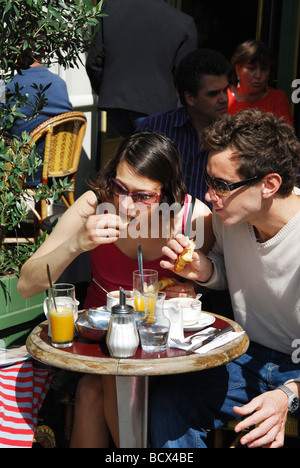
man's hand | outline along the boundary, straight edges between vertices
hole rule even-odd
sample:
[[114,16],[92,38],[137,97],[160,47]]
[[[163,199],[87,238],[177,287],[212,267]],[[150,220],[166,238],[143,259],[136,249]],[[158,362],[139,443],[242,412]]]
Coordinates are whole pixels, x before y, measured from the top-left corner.
[[241,445],[246,445],[250,448],[264,447],[265,448],[278,448],[283,446],[284,442],[285,425],[287,417],[288,407],[288,398],[282,390],[275,389],[275,390],[264,393],[255,398],[245,405],[241,407],[233,407],[233,411],[242,416],[251,415],[236,425],[235,431],[239,432],[250,426],[258,424],[260,425],[243,436],[240,441]]
[[[193,256],[193,260],[187,264],[187,265],[182,271],[177,274],[190,280],[204,282],[208,280],[211,276],[213,271],[212,262],[199,250],[195,250]],[[162,260],[160,263],[161,267],[174,271],[174,265],[177,259],[178,255],[182,253],[185,248],[189,245],[189,239],[183,235],[178,235],[176,239],[172,239],[167,246],[163,247],[162,252],[170,260]]]

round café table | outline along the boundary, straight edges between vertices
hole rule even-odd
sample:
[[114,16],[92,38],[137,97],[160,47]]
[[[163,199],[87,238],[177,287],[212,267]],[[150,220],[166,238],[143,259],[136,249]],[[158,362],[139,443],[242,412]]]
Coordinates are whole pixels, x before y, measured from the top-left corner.
[[[187,356],[184,350],[169,347],[165,352],[157,353],[146,353],[139,347],[134,357],[122,359],[110,357],[104,340],[99,342],[89,341],[79,336],[74,339],[73,346],[63,349],[53,347],[48,336],[48,321],[38,325],[30,334],[26,343],[27,349],[31,356],[44,364],[76,372],[94,374],[107,374],[116,376],[120,444],[120,448],[140,448],[147,447],[148,397],[148,377],[153,376],[194,372],[203,370],[223,365],[238,358],[248,350],[249,340],[246,333],[226,344],[204,354],[193,353]],[[229,324],[233,325],[235,332],[244,331],[236,322],[213,313],[216,319],[213,326],[220,329],[224,328]]]

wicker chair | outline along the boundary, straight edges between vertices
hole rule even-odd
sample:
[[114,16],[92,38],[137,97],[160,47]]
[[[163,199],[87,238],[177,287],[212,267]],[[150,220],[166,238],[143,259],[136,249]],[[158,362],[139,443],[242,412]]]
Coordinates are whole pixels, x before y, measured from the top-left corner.
[[[62,196],[62,199],[68,208],[74,201],[74,195],[75,179],[86,129],[87,121],[85,114],[81,112],[73,112],[63,113],[46,121],[30,133],[32,138],[31,141],[37,143],[41,138],[45,137],[44,163],[42,174],[42,182],[48,184],[49,178],[64,178],[68,176],[72,182],[72,184],[67,193]],[[46,201],[41,201],[40,216],[42,222],[47,216],[47,212]]]
[[55,448],[56,444],[55,435],[53,431],[50,427],[45,425],[42,425],[37,427],[35,433],[33,441],[33,446],[39,446],[42,448]]

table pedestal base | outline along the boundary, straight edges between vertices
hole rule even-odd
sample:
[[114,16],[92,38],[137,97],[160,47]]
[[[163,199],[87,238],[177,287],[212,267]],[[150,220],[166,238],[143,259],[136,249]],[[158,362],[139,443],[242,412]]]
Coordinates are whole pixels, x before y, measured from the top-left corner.
[[142,376],[117,376],[116,380],[118,407],[119,431],[119,438],[120,448],[147,448],[148,401],[148,377]]

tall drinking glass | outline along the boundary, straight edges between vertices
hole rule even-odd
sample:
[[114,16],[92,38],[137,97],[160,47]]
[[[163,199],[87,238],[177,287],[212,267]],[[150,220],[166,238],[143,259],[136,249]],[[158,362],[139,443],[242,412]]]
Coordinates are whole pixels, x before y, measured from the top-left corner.
[[74,285],[65,283],[58,283],[53,285],[53,288],[49,288],[49,295],[47,303],[51,333],[52,346],[60,348],[64,348],[72,346],[74,337],[75,307],[75,289]]
[[[156,270],[148,269],[143,269],[143,275],[140,274],[139,270],[133,271],[133,288],[134,306],[136,311],[146,311],[147,306],[149,311],[154,311],[157,293],[158,291],[158,273]],[[147,300],[147,305],[145,308],[145,294],[148,294],[149,296]],[[143,285],[143,291],[142,288],[142,283]]]
[[167,346],[169,332],[170,326],[170,321],[164,314],[164,301],[167,293],[162,292],[158,292],[157,294],[155,306],[153,312],[147,311],[146,319],[143,323],[139,325],[138,329],[140,336],[141,344],[143,351],[150,352],[162,352],[166,350]]

